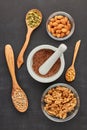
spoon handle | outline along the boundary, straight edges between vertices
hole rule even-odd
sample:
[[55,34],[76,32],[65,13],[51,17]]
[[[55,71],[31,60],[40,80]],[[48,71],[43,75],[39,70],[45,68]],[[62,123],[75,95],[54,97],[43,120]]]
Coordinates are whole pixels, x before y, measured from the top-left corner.
[[5,54],[6,60],[9,70],[10,73],[12,78],[13,84],[15,84],[16,87],[17,83],[15,72],[15,69],[14,56],[13,50],[10,44],[7,44],[5,47]]
[[24,62],[24,58],[23,57],[29,43],[30,37],[33,30],[32,28],[28,28],[27,34],[26,35],[26,39],[20,52],[17,59],[17,66],[19,69]]
[[74,65],[77,55],[80,45],[81,41],[80,39],[79,41],[77,41],[75,46],[73,58],[72,64],[74,67]]

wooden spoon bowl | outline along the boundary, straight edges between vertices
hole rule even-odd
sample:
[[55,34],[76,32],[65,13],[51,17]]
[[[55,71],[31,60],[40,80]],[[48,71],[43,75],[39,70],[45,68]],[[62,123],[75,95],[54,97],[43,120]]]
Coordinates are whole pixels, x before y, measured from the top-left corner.
[[15,107],[19,112],[25,112],[26,111],[28,107],[28,103],[26,95],[22,89],[20,88],[15,88],[17,89],[12,89],[12,93],[11,97],[12,95],[12,100]]
[[75,70],[74,66],[71,66],[67,69],[65,77],[68,82],[70,82],[74,80],[75,78],[76,73]]
[[[26,19],[25,19],[27,27],[29,27],[35,29],[39,26],[42,20],[42,13],[37,9],[32,9],[28,11],[26,15]],[[35,13],[38,14],[39,18],[38,24],[35,24],[35,28],[34,26],[30,26],[29,22],[30,20],[29,14],[31,13]],[[34,18],[34,20],[35,20],[35,19]],[[33,21],[32,20],[32,22],[33,22]]]

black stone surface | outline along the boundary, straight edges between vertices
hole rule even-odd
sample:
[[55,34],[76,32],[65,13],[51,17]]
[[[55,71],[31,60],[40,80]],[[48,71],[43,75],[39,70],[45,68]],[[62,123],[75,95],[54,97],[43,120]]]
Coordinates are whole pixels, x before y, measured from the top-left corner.
[[[43,0],[0,0],[0,130],[87,130],[87,1],[85,0],[49,0],[51,1]],[[43,84],[36,81],[28,74],[26,66],[26,60],[28,55],[33,48],[39,45],[43,44],[47,44],[54,45],[56,48],[62,42],[55,41],[49,37],[46,31],[45,24],[47,19],[50,14],[56,11],[60,11],[60,10],[68,13],[71,14],[75,21],[76,26],[75,31],[72,37],[64,42],[67,45],[68,49],[65,55],[66,66],[63,74],[59,79],[52,83],[48,84]],[[40,100],[41,102],[41,96],[44,90],[50,85],[59,82],[67,83],[64,78],[64,73],[71,63],[71,60],[73,55],[73,51],[75,44],[75,42],[80,39],[82,40],[81,45],[75,66],[76,68],[77,74],[76,78],[74,82],[70,83],[77,91],[80,97],[81,103],[81,105],[78,114],[71,120],[65,123],[57,123],[53,122],[46,118],[42,112],[41,107]],[[41,26],[34,31],[31,37],[30,44],[26,52],[25,57],[25,62],[21,69],[18,70],[16,66],[16,73],[18,81],[21,87],[23,88],[27,95],[29,100],[29,108],[27,112],[25,113],[21,113],[17,112],[13,106],[11,99],[11,87],[12,89],[11,79],[6,63],[4,53],[4,48],[7,43],[11,44],[14,50],[15,56],[15,61],[22,46],[25,39],[26,31],[27,31],[25,23],[25,16],[28,10],[33,9],[31,8],[36,8],[40,10],[42,12],[43,16],[43,20]]]

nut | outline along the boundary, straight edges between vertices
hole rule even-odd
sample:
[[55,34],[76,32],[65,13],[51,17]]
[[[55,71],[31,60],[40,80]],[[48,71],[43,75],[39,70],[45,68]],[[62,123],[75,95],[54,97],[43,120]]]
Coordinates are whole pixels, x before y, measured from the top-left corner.
[[72,112],[75,108],[75,107],[77,104],[77,100],[74,94],[70,89],[63,86],[57,86],[54,88],[50,88],[52,89],[48,90],[47,94],[44,96],[44,100],[45,104],[44,109],[49,115],[54,116],[59,118],[64,119],[68,116],[68,113]]
[[70,33],[72,26],[69,19],[68,18],[68,17],[61,15],[57,15],[55,16],[49,20],[49,22],[47,26],[48,31],[55,37],[62,38],[70,34]]

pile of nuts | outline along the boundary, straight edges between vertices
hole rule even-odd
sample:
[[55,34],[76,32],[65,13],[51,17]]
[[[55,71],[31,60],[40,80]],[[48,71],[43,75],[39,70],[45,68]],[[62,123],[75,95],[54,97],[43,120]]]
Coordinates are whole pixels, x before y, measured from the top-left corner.
[[12,91],[12,98],[14,105],[18,111],[23,112],[26,110],[27,110],[28,106],[27,98],[25,94],[21,88],[17,89],[15,90],[17,91]]
[[58,118],[65,119],[68,115],[68,114],[74,110],[76,105],[77,105],[77,100],[74,94],[70,89],[63,86],[56,86],[58,87],[51,88],[44,97],[44,101],[45,105],[44,104],[44,109],[49,115],[54,116]]
[[47,27],[48,31],[55,37],[60,38],[62,38],[70,34],[71,28],[72,27],[71,24],[70,19],[69,21],[68,17],[61,15],[57,15],[59,16],[55,16],[49,20]]
[[[75,71],[71,68],[69,68],[66,72],[65,77],[68,82],[70,82],[74,80],[75,78]],[[68,71],[68,72],[67,73],[67,71]]]
[[32,28],[36,27],[40,24],[41,20],[42,19],[40,15],[37,11],[33,10],[32,10],[28,12],[26,16],[26,18],[28,26],[30,26]]

